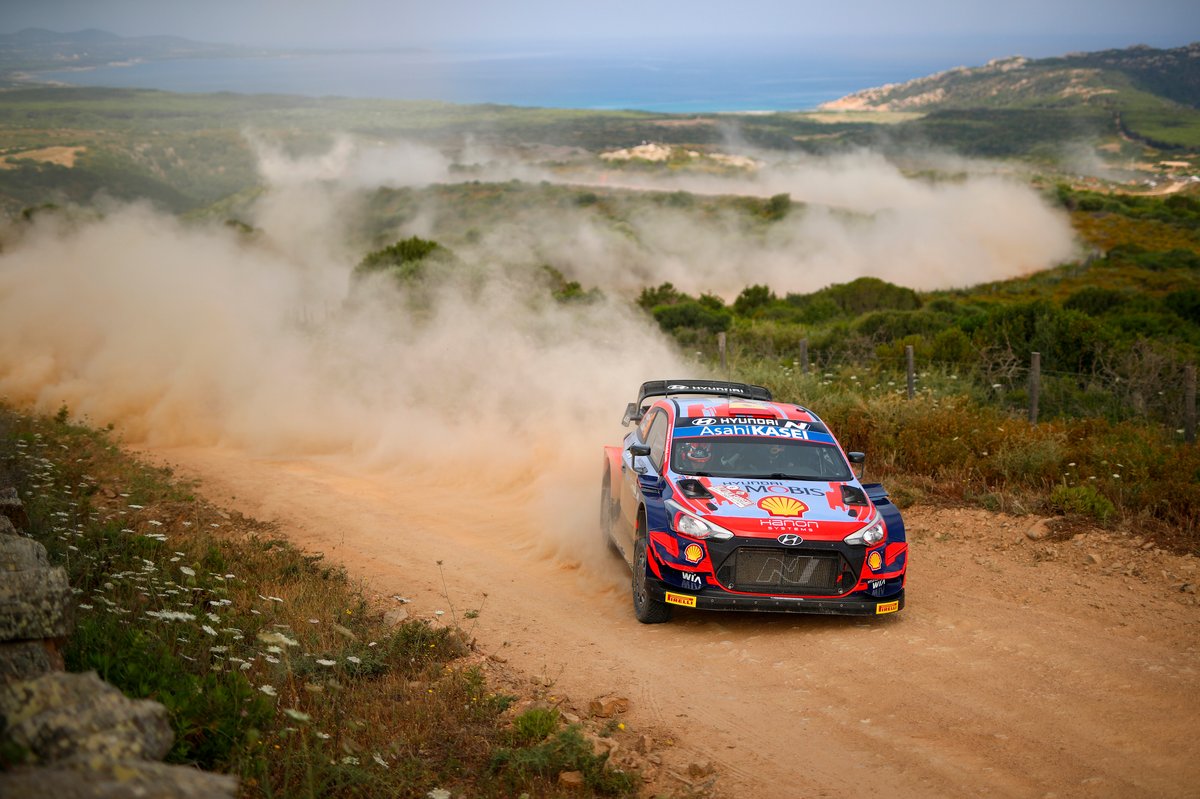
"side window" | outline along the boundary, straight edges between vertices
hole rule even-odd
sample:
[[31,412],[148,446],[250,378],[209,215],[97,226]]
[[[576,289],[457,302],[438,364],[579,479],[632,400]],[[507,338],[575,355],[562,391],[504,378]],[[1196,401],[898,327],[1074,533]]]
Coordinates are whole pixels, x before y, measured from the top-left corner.
[[651,423],[658,414],[656,413],[647,413],[644,417],[638,428],[639,438],[644,444],[648,439],[648,431]]
[[645,443],[649,445],[651,451],[649,457],[656,468],[661,469],[665,450],[668,422],[666,413],[660,409],[656,411],[650,425]]

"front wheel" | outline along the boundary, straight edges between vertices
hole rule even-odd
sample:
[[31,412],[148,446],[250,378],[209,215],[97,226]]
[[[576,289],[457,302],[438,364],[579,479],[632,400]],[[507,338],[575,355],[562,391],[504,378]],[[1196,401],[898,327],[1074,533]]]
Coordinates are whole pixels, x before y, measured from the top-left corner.
[[648,563],[647,542],[645,534],[640,529],[634,551],[632,586],[632,596],[635,615],[638,621],[647,624],[665,623],[671,619],[671,607],[664,602],[651,597],[647,584],[648,574]]

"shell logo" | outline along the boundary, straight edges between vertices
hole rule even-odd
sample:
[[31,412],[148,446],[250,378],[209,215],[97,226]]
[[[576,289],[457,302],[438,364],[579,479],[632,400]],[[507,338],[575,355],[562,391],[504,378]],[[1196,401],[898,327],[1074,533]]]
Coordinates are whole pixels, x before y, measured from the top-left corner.
[[806,504],[792,496],[772,495],[759,500],[757,506],[772,516],[791,517],[799,517],[809,510]]
[[868,557],[868,565],[872,571],[879,571],[883,564],[883,559],[879,551],[872,551]]
[[683,554],[685,559],[691,563],[698,563],[703,557],[703,550],[700,545],[692,543],[688,545],[685,549]]

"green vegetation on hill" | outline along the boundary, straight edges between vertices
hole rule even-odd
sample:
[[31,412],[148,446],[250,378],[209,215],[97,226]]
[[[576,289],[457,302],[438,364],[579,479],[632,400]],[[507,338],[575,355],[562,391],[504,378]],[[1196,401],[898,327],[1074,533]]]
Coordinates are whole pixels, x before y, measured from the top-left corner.
[[[1160,149],[1189,150],[1200,148],[1200,42],[1183,47],[1166,50],[1138,47],[1034,60],[1019,58],[998,59],[982,67],[954,69],[893,86],[867,90],[851,95],[864,107],[927,111],[938,118],[907,124],[914,131],[929,131],[934,140],[958,142],[967,132],[971,121],[991,139],[1006,128],[1019,125],[1030,126],[1028,136],[1039,145],[1054,124],[1067,125],[1057,136],[1091,138],[1097,130],[1119,127],[1122,132]],[[994,143],[976,152],[986,155],[1012,155],[1012,144],[998,149]]]

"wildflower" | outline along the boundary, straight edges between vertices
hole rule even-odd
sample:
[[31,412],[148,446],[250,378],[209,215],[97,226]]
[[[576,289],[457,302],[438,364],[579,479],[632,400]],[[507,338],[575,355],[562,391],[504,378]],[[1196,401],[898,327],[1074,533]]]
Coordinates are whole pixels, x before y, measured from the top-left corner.
[[360,657],[352,656],[348,656],[347,659],[348,661],[357,665],[361,663]]
[[325,659],[317,659],[317,664],[328,667],[336,665],[336,661]]
[[228,650],[228,646],[214,646],[209,648],[209,652],[220,654],[226,653]]
[[288,646],[299,646],[299,642],[288,638],[282,634],[277,632],[260,632],[257,635],[258,640],[267,644],[278,644]]
[[308,623],[316,625],[320,623],[318,619],[314,618],[308,618]]
[[212,636],[217,636],[217,631],[208,625],[202,625],[202,630],[206,633]]
[[440,788],[436,788],[429,791],[427,794],[427,799],[450,799],[451,795],[450,791]]
[[273,685],[266,684],[259,687],[260,691],[265,694],[272,697],[277,696],[277,692]]
[[187,566],[179,566],[180,572],[189,577],[194,577],[196,573],[193,569]]
[[341,759],[341,763],[347,765],[359,765],[360,762],[358,758],[351,756],[346,756]]
[[326,733],[318,731],[315,734],[317,737],[323,740],[328,740],[331,736]]
[[281,661],[279,659],[269,655],[264,655],[264,659],[268,662],[273,664],[277,664]]
[[307,722],[311,719],[310,715],[298,710],[291,708],[286,708],[284,711],[289,717],[295,720],[303,722]]
[[377,753],[373,753],[372,757],[375,762],[382,766],[386,769],[391,769],[381,756]]

